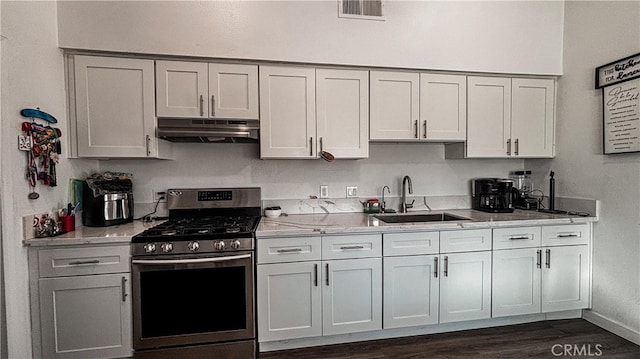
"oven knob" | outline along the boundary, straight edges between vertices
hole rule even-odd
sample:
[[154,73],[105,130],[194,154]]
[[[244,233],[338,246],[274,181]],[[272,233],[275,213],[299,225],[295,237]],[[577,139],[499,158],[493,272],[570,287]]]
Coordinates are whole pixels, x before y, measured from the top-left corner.
[[164,253],[168,253],[172,251],[173,250],[173,246],[172,243],[167,242],[162,244],[161,243],[161,248]]
[[231,248],[235,249],[239,249],[241,245],[241,242],[240,241],[236,239],[237,240],[232,241],[231,244]]
[[199,243],[196,241],[192,241],[188,243],[187,248],[191,251],[193,252],[198,251],[199,247]]
[[225,247],[225,245],[224,241],[219,241],[214,243],[214,249],[222,251]]
[[148,243],[144,245],[143,248],[146,253],[152,253],[156,251],[156,244],[154,243]]

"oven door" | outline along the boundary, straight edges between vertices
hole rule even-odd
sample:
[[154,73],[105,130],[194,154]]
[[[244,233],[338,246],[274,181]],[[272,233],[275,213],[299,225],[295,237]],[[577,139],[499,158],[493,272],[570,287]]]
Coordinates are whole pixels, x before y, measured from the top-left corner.
[[219,342],[254,338],[253,254],[249,252],[237,252],[232,254],[222,255],[178,256],[170,257],[132,258],[133,313],[134,350]]

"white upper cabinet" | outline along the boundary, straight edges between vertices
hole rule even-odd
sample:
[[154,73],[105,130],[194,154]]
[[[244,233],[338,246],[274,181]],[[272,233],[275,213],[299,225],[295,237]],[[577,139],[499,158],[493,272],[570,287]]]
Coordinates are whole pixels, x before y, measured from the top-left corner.
[[156,78],[157,116],[164,118],[210,118],[233,119],[258,119],[258,74],[257,65],[176,61],[156,61]]
[[553,79],[538,79],[512,78],[512,115],[511,136],[514,156],[523,157],[554,157],[554,131],[555,85]]
[[439,141],[466,141],[467,99],[467,84],[465,75],[457,75],[422,73],[420,76],[420,123],[422,127],[420,129],[420,139]]
[[261,158],[317,158],[316,147],[317,142],[316,131],[315,102],[315,69],[303,67],[260,66],[260,151]]
[[369,84],[368,71],[329,69],[316,69],[316,110],[318,145],[320,152],[326,151],[332,154],[337,158],[368,158],[369,108]]
[[154,85],[154,65],[152,60],[90,56],[73,56],[68,60],[73,69],[69,71],[70,78],[69,99],[70,104],[72,148],[71,155],[75,157],[130,158],[164,157],[164,150],[169,150],[168,143],[157,139],[155,133],[156,127]]
[[507,142],[510,138],[511,126],[511,82],[510,78],[488,77],[470,77],[468,79],[468,90],[467,157],[503,157],[508,156]]
[[258,65],[209,63],[209,93],[210,109],[209,116],[213,118],[236,119],[258,119]]
[[468,79],[468,131],[466,153],[467,157],[519,158],[554,157],[554,141],[555,83],[553,79],[504,78],[498,77],[470,77]]
[[368,72],[356,70],[318,69],[301,67],[260,66],[260,98],[261,158],[289,158],[318,159],[322,151],[330,152],[336,158],[368,158],[368,117],[369,113],[368,82]]
[[157,105],[156,109],[158,117],[183,118],[206,118],[208,114],[208,92],[207,63],[199,62],[163,61],[156,61],[156,91]]
[[420,78],[418,73],[379,71],[370,71],[370,99],[371,103],[370,122],[370,140],[414,140],[419,138],[419,84]]

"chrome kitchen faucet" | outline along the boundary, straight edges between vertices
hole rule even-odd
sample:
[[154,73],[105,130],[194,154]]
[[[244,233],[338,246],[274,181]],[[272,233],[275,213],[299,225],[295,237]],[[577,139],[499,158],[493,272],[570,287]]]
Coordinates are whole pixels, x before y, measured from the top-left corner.
[[407,175],[403,177],[402,186],[402,201],[400,211],[402,213],[406,213],[408,209],[413,208],[413,203],[416,201],[414,200],[410,203],[406,203],[406,185],[408,182],[408,188],[409,194],[413,194],[412,183],[411,178]]

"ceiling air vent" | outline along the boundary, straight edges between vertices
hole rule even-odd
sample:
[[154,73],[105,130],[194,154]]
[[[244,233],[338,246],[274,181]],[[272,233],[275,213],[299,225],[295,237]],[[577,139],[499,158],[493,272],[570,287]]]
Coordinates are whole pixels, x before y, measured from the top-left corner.
[[376,20],[384,20],[383,11],[384,7],[383,0],[338,0],[339,10],[339,17],[363,19]]

